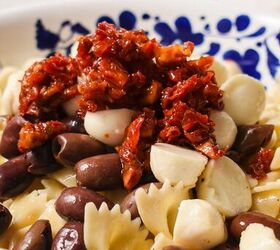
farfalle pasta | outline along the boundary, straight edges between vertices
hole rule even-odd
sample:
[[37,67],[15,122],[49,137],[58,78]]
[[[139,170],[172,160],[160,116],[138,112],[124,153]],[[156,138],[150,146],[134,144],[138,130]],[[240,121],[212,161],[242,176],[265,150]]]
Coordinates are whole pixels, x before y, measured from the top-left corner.
[[59,230],[63,227],[66,222],[65,220],[60,217],[57,213],[55,209],[55,199],[52,199],[47,202],[45,206],[45,210],[42,213],[39,218],[40,219],[48,220],[51,226],[53,238],[57,234]]
[[75,187],[76,185],[76,176],[75,172],[72,168],[68,167],[67,167],[50,174],[49,173],[49,177],[55,180],[66,187]]
[[135,196],[136,204],[141,218],[144,224],[149,231],[155,235],[159,234],[161,232],[170,238],[172,234],[172,229],[174,225],[179,205],[181,201],[189,198],[189,188],[184,188],[183,183],[179,183],[175,186],[170,186],[169,182],[165,182],[161,188],[157,188],[155,185],[151,184],[147,192],[140,188],[136,191]]
[[47,194],[47,196],[48,200],[55,199],[57,198],[65,187],[58,182],[52,179],[45,179],[41,180],[41,182],[44,187]]
[[141,228],[141,223],[139,218],[131,220],[130,214],[127,210],[123,213],[120,212],[120,207],[116,204],[110,211],[104,202],[99,209],[99,211],[93,203],[88,203],[85,208],[84,238],[85,244],[87,248],[93,250],[110,249],[119,250],[123,249],[132,250],[148,250],[152,244],[152,240],[147,240],[148,232],[146,229]]
[[[63,219],[56,213],[54,204],[57,197],[63,189],[65,187],[53,180],[49,179],[43,179],[41,180],[35,180],[33,184],[32,183],[33,188],[29,188],[35,190],[28,193],[24,193],[12,199],[5,201],[4,204],[7,208],[8,207],[13,217],[13,224],[4,234],[0,236],[0,247],[3,247],[11,249],[15,246],[17,242],[21,240],[32,224],[36,222],[39,219],[45,219],[49,220],[52,228],[53,235],[54,237],[61,227],[65,224],[65,220]],[[40,181],[45,189],[37,189],[40,185]]]

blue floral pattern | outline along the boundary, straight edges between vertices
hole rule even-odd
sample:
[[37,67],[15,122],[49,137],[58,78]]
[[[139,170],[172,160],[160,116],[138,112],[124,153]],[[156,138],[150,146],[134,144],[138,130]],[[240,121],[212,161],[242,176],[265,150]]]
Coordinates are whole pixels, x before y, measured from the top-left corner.
[[[207,20],[207,16],[201,16],[199,21],[203,28],[197,27],[198,22],[192,21],[191,17],[185,16],[180,16],[174,19],[173,23],[169,23],[158,16],[154,16],[149,13],[143,13],[140,17],[129,10],[123,10],[116,19],[108,15],[104,15],[97,18],[95,24],[104,21],[115,24],[116,26],[125,28],[129,30],[142,27],[136,27],[140,20],[144,22],[148,21],[152,23],[149,30],[145,30],[147,34],[154,33],[158,36],[162,44],[167,45],[177,42],[182,43],[186,41],[192,41],[200,53],[214,55],[227,60],[232,60],[239,64],[243,72],[248,74],[258,79],[263,79],[260,62],[265,60],[271,79],[280,73],[280,55],[275,51],[280,49],[280,25],[278,32],[272,34],[267,31],[267,27],[261,25],[255,29],[256,25],[251,25],[255,22],[249,15],[241,14],[233,18],[225,17],[218,18],[214,23]],[[78,22],[73,22],[66,20],[59,25],[56,31],[47,28],[41,19],[38,19],[35,25],[36,29],[36,40],[38,49],[46,51],[47,56],[51,55],[58,50],[63,51],[68,55],[75,37],[79,35],[84,35],[90,33],[90,28]],[[242,43],[246,43],[245,50],[241,50],[245,45],[239,46]],[[275,47],[275,40],[277,45]]]

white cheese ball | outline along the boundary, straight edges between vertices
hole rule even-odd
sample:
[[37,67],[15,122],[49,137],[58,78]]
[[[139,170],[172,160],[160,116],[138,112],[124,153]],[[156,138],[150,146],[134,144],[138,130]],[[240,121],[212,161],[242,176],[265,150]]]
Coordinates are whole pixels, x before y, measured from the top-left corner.
[[215,77],[217,84],[219,87],[228,79],[228,75],[227,68],[225,66],[224,62],[222,62],[216,59],[214,59],[213,63],[210,68],[211,71],[212,69],[215,73]]
[[261,224],[255,223],[253,223],[248,225],[246,229],[242,232],[239,246],[241,250],[279,250],[280,248],[280,241],[276,238],[273,230],[272,229]]
[[221,215],[216,208],[206,201],[197,199],[191,200],[185,200],[181,202],[177,216],[174,228],[173,238],[174,242],[188,249],[197,250],[211,249],[211,248],[224,242],[227,237],[227,233],[225,225],[223,219]]
[[84,119],[84,124],[86,132],[93,137],[107,145],[114,146],[121,144],[123,142],[125,129],[128,127],[131,122],[134,111],[129,109],[126,109],[116,109],[106,110],[94,112],[87,112]]
[[226,112],[222,111],[211,111],[210,118],[210,119],[214,121],[215,125],[215,129],[213,134],[215,135],[217,144],[223,149],[228,148],[230,148],[234,142],[237,134],[237,127],[233,120]]
[[242,74],[242,71],[240,67],[235,61],[231,60],[226,60],[222,62],[224,63],[223,64],[227,71],[228,77],[229,78],[233,76],[238,74]]
[[246,176],[240,167],[233,161],[229,158],[224,156],[216,160],[210,160],[207,165],[205,170],[199,179],[197,187],[197,192],[198,198],[206,200],[216,207],[221,213],[228,217],[234,216],[242,212],[248,211],[252,204],[252,197],[249,183]]
[[150,160],[151,169],[156,179],[163,183],[164,181],[168,181],[172,184],[175,184],[181,181],[187,186],[194,186],[205,167],[208,161],[207,157],[196,151],[169,144],[163,143],[156,143],[151,147]]
[[254,124],[259,120],[260,116],[264,109],[265,105],[265,93],[264,86],[257,80],[247,75],[243,74],[239,74],[232,77],[225,82],[221,87],[224,92],[223,101],[225,106],[224,110],[231,116],[237,125],[250,125]]

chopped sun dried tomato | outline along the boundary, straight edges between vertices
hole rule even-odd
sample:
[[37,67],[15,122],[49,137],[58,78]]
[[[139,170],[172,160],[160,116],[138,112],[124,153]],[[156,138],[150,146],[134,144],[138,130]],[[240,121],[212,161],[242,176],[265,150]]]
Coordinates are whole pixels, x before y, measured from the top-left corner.
[[[83,36],[79,39],[78,53],[75,59],[64,57],[59,54],[33,65],[26,73],[22,82],[20,110],[21,115],[35,117],[38,121],[48,120],[53,117],[52,112],[57,113],[60,104],[76,95],[80,95],[79,103],[81,116],[90,111],[117,108],[128,108],[143,112],[137,116],[127,129],[127,133],[124,141],[117,149],[122,163],[124,184],[126,188],[131,189],[137,185],[144,171],[150,171],[149,160],[150,149],[152,144],[158,141],[194,148],[211,158],[216,159],[225,153],[217,147],[214,134],[214,124],[209,117],[210,110],[223,110],[222,100],[223,92],[218,88],[213,71],[209,70],[213,61],[212,57],[208,56],[193,60],[189,58],[194,48],[194,43],[186,42],[183,46],[179,45],[162,46],[155,39],[149,40],[144,31],[128,31],[124,29],[116,29],[114,25],[103,22],[98,25],[95,34]],[[50,125],[50,131],[45,131],[50,124],[46,123],[28,124],[21,131],[19,145],[21,152],[40,145],[64,129],[64,127]]]
[[42,145],[49,140],[55,137],[56,135],[67,132],[68,130],[67,126],[63,123],[58,121],[49,121],[45,122],[40,122],[36,124],[33,124],[27,121],[21,129],[19,135],[18,147],[21,152],[26,152],[33,149],[34,148]]
[[254,178],[258,179],[259,180],[265,177],[266,175],[270,170],[270,165],[274,155],[272,150],[271,149],[267,149],[261,148],[259,152],[257,152],[257,153],[251,162],[250,161],[249,167],[247,172]]
[[21,115],[30,117],[41,118],[45,115],[46,116],[53,112],[57,112],[57,107],[62,103],[70,99],[78,94],[77,85],[77,77],[79,73],[78,66],[75,60],[69,57],[62,56],[61,54],[57,53],[57,54],[40,62],[34,63],[26,72],[21,82],[20,103],[19,110]]
[[170,109],[165,111],[164,118],[161,122],[162,129],[159,134],[160,141],[174,144],[185,145],[191,145],[209,157],[215,159],[223,155],[224,152],[218,148],[214,141],[213,130],[214,132],[214,122],[209,119],[209,116],[197,112],[191,108],[189,108],[187,104],[179,101]]
[[[113,25],[106,23],[100,23],[96,31],[96,35],[89,35],[81,38],[78,50],[77,61],[82,71],[82,77],[79,78],[78,88],[82,98],[80,102],[80,107],[82,111],[95,111],[100,109],[120,107],[135,107],[139,110],[146,106],[154,105],[160,98],[160,94],[164,86],[172,84],[168,77],[168,71],[173,70],[181,64],[187,64],[187,58],[190,56],[194,46],[192,42],[187,42],[185,46],[177,45],[171,45],[167,47],[163,47],[155,40],[149,40],[143,31],[129,31],[122,29],[116,30]],[[196,64],[193,68],[199,68]],[[197,73],[198,70],[193,70]]]
[[123,166],[122,172],[124,185],[126,189],[131,189],[136,186],[139,182],[142,175],[144,169],[147,169],[147,162],[149,165],[149,160],[150,146],[152,143],[154,132],[155,132],[156,122],[153,111],[146,109],[131,123],[127,129],[126,137],[124,141],[121,146],[117,147],[118,152]]

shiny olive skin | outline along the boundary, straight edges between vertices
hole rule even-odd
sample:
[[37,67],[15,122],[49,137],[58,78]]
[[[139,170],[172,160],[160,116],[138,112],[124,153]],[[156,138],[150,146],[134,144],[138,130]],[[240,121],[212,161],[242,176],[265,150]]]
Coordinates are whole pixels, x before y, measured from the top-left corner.
[[77,185],[80,186],[86,187],[93,190],[99,191],[108,190],[116,188],[122,187],[122,177],[121,173],[122,167],[120,160],[119,155],[115,153],[111,154],[107,154],[90,157],[82,160],[78,162],[75,166]]
[[120,205],[121,212],[124,212],[125,210],[129,210],[131,214],[131,218],[134,219],[137,217],[140,217],[137,207],[135,199],[135,192],[139,189],[141,188],[148,192],[150,185],[153,184],[158,188],[161,188],[163,184],[159,182],[154,182],[156,183],[149,183],[139,187],[134,190],[125,196],[123,200]]
[[0,144],[0,154],[6,158],[9,159],[17,156],[21,154],[18,149],[17,145],[19,138],[19,133],[21,129],[26,121],[25,119],[20,116],[15,116],[9,120],[3,132]]
[[274,129],[274,125],[242,125],[238,127],[238,132],[233,146],[232,149],[244,154],[248,155],[256,152],[262,147],[266,145],[270,140]]
[[26,155],[20,155],[4,163],[0,166],[0,200],[12,197],[20,193],[26,189],[31,183],[32,182],[34,177],[28,172],[29,162]]
[[230,225],[229,230],[230,234],[237,239],[240,239],[241,235],[242,232],[246,229],[249,224],[254,223],[258,223],[270,228],[273,229],[275,235],[280,241],[280,221],[272,217],[271,216],[256,212],[246,212],[238,215],[233,219]]
[[102,154],[106,152],[105,146],[100,142],[92,138],[88,135],[75,133],[65,133],[59,135],[55,137],[52,143],[52,150],[53,154],[57,161],[65,165],[69,165],[73,166],[79,161],[85,158],[96,155]]
[[86,250],[86,248],[84,244],[83,233],[83,224],[80,222],[74,221],[70,221],[65,224],[59,231],[54,238],[51,250]]
[[68,118],[63,121],[68,128],[69,132],[73,133],[77,133],[86,134],[86,132],[84,126],[84,120],[78,117],[71,117],[73,118]]
[[63,191],[57,199],[55,204],[55,208],[57,212],[61,217],[66,218],[70,220],[74,220],[82,222],[84,221],[84,210],[86,203],[93,202],[96,206],[98,209],[102,203],[103,202],[105,202],[108,206],[110,210],[114,205],[112,202],[102,195],[93,191],[80,187],[73,187],[71,188],[67,188],[63,190]]
[[1,204],[0,205],[0,235],[6,231],[10,225],[12,220],[12,216],[10,212],[6,207]]
[[59,163],[57,163],[52,153],[52,145],[51,143],[47,143],[34,149],[26,154],[29,162],[28,172],[29,172],[35,175],[44,175],[52,172],[57,170],[62,167]]
[[23,239],[12,249],[14,250],[50,250],[52,243],[52,233],[50,224],[48,220],[37,220],[39,221],[35,222],[25,235]]
[[250,160],[253,155],[261,149],[259,148],[266,146],[270,140],[274,129],[274,125],[266,125],[257,124],[255,125],[244,125],[238,126],[238,132],[234,143],[230,151],[226,151],[226,156],[230,158],[234,161],[242,166],[246,166]]

